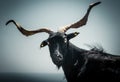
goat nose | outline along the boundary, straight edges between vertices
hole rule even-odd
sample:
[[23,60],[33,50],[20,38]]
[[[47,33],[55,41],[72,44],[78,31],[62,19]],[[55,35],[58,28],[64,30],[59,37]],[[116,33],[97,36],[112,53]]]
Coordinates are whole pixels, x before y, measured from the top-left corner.
[[57,54],[57,58],[58,57],[61,55]]
[[57,50],[56,50],[54,54],[60,59],[58,60],[62,60],[63,58],[62,54]]
[[62,55],[58,54],[57,53],[57,57],[61,60],[63,59]]

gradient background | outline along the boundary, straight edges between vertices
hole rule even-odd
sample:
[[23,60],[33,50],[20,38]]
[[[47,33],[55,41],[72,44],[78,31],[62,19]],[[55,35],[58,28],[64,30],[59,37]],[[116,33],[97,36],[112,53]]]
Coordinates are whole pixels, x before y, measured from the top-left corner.
[[[64,75],[62,69],[58,70],[56,66],[52,63],[49,53],[48,47],[44,47],[41,50],[39,46],[42,41],[48,38],[48,34],[44,33],[38,34],[28,37],[23,36],[16,28],[14,24],[10,24],[7,26],[5,26],[6,21],[13,19],[18,22],[25,28],[31,30],[38,29],[42,27],[47,27],[53,30],[54,31],[56,31],[62,26],[73,23],[77,21],[82,18],[85,14],[89,4],[98,1],[98,0],[0,0],[0,73],[37,73],[42,76],[44,74],[46,74],[46,77],[49,77],[48,74],[54,74],[58,75],[58,78],[54,78],[54,75],[52,79],[57,79],[63,81]],[[67,32],[68,33],[74,32],[77,31],[81,33],[80,35],[70,41],[80,48],[89,49],[85,44],[96,45],[102,45],[106,52],[116,55],[120,55],[120,24],[120,0],[100,0],[103,3],[93,8],[91,13],[90,14],[88,22],[84,27],[77,29],[72,29]]]

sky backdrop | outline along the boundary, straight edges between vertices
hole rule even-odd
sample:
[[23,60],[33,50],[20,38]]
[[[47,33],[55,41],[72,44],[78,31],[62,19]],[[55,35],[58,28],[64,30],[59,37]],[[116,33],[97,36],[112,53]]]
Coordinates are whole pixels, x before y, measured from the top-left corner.
[[[29,37],[24,36],[16,29],[15,25],[11,23],[7,26],[5,26],[5,24],[8,20],[13,19],[18,22],[26,29],[33,30],[38,29],[44,27],[49,27],[47,28],[54,30],[52,31],[57,31],[57,29],[65,25],[67,25],[75,22],[81,19],[85,14],[89,4],[97,1],[99,0],[0,0],[0,72],[18,72],[49,73],[63,73],[61,68],[59,71],[56,66],[53,64],[51,59],[49,53],[48,47],[43,47],[45,48],[40,49],[40,43],[44,40],[48,38],[48,34],[44,33],[37,34]],[[120,0],[101,0],[102,2],[101,4],[92,9],[87,24],[81,28],[77,29],[72,29],[67,32],[67,33],[76,32],[74,31],[80,32],[79,36],[71,40],[70,41],[77,46],[81,48],[88,49],[90,48],[86,46],[86,44],[95,45],[100,45],[104,48],[106,52],[116,55],[120,55],[120,8]]]

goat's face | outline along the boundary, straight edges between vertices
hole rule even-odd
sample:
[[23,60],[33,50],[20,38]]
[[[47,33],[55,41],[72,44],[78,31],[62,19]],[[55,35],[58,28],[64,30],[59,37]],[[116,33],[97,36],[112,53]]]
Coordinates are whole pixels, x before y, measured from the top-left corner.
[[79,34],[78,32],[73,32],[75,33],[68,34],[57,32],[52,34],[51,34],[48,39],[42,42],[40,46],[41,47],[43,47],[47,45],[49,46],[50,54],[51,57],[53,62],[58,68],[62,65],[64,58],[67,53],[68,48],[69,40]]

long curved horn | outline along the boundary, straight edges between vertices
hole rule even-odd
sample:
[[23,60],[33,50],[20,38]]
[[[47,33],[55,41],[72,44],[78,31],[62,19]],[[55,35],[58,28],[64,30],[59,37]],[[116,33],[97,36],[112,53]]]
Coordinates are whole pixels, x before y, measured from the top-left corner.
[[49,34],[53,33],[54,32],[47,28],[42,28],[37,30],[29,31],[25,29],[19,24],[13,20],[8,20],[10,21],[6,22],[6,26],[7,25],[12,22],[13,23],[15,24],[18,29],[23,35],[28,36],[38,33],[43,32],[45,32]]
[[85,15],[82,19],[75,23],[70,25],[68,25],[64,27],[59,29],[58,31],[61,32],[66,32],[68,29],[73,28],[78,28],[84,25],[86,25],[88,18],[90,12],[93,7],[101,3],[102,2],[98,2],[90,4],[86,14]]

